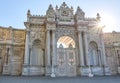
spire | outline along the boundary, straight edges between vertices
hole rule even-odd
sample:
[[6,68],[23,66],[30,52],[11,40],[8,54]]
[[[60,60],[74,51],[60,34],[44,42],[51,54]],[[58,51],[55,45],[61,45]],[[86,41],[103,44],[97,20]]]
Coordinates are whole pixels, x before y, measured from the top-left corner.
[[28,16],[32,15],[31,14],[29,9],[28,8],[27,15]]
[[29,21],[29,17],[31,16],[30,10],[28,8],[27,15],[27,21]]
[[52,13],[53,15],[54,11],[54,10],[51,4],[50,4],[46,13],[47,14],[48,14]]
[[83,19],[85,14],[79,6],[78,5],[76,13],[77,19]]
[[100,21],[100,17],[101,18],[99,13],[97,13],[97,15],[96,19],[99,21]]
[[77,10],[77,11],[81,11],[80,7],[78,5]]
[[80,7],[78,5],[77,10],[77,12],[84,13]]
[[51,4],[50,3],[48,10],[53,10],[53,8]]
[[50,4],[46,13],[47,15],[50,14],[54,14],[54,10],[51,4]]
[[57,11],[58,7],[56,4],[56,9]]
[[64,2],[63,2],[62,6],[64,6],[64,7],[68,5]]
[[48,18],[52,18],[52,22],[53,21],[55,21],[55,12],[51,4],[50,4],[46,13],[47,19],[49,21],[51,21],[51,19]]
[[61,8],[69,8],[65,2],[64,1],[60,7]]
[[73,10],[73,7],[71,5],[71,10]]
[[53,14],[54,10],[51,4],[50,4],[48,8],[47,13],[48,14],[52,12]]

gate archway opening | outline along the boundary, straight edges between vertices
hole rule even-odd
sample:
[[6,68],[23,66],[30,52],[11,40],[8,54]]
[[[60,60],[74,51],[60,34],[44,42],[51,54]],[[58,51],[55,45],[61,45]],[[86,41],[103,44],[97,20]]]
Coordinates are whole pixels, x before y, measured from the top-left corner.
[[67,36],[63,36],[59,38],[57,42],[57,47],[58,49],[61,43],[63,47],[64,48],[68,48],[70,44],[71,44],[74,49],[75,47],[75,42],[71,37]]
[[59,38],[57,44],[57,63],[58,67],[57,65],[57,72],[56,70],[57,76],[76,76],[76,55],[75,42],[71,37],[67,36],[63,36]]

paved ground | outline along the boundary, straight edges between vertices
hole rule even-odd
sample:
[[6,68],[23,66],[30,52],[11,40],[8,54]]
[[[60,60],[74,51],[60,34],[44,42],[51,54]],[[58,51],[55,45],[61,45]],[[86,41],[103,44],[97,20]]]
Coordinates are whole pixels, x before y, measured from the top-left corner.
[[0,76],[0,83],[120,83],[120,76],[110,76],[96,77],[88,78],[90,77],[78,77],[80,76],[76,77],[58,77],[54,78],[48,77],[26,77],[22,76],[18,77],[14,76]]

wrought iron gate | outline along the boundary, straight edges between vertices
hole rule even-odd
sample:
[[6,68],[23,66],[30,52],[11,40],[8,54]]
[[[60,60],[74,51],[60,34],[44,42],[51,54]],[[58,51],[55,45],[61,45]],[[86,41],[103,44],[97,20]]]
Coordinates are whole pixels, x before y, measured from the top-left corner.
[[75,56],[76,52],[75,54],[75,48],[73,48],[71,44],[70,44],[68,48],[63,48],[62,43],[59,47],[58,49],[57,47],[57,66],[58,64],[56,72],[57,76],[76,76],[76,54]]

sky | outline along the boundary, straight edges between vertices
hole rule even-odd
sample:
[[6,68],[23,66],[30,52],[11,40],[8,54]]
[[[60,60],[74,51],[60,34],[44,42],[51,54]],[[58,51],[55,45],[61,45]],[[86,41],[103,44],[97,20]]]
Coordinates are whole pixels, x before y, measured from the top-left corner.
[[105,32],[112,32],[113,30],[119,32],[120,32],[120,20],[119,22],[120,16],[120,0],[0,0],[0,26],[8,27],[11,26],[14,28],[25,29],[24,22],[27,20],[26,15],[27,14],[27,10],[30,9],[31,13],[31,14],[38,15],[45,15],[49,5],[50,3],[55,9],[56,5],[60,6],[63,2],[67,2],[66,3],[70,8],[72,5],[75,13],[78,5],[85,13],[85,17],[87,17],[96,18],[96,14],[99,13],[101,17],[101,21],[106,27],[104,29]]

